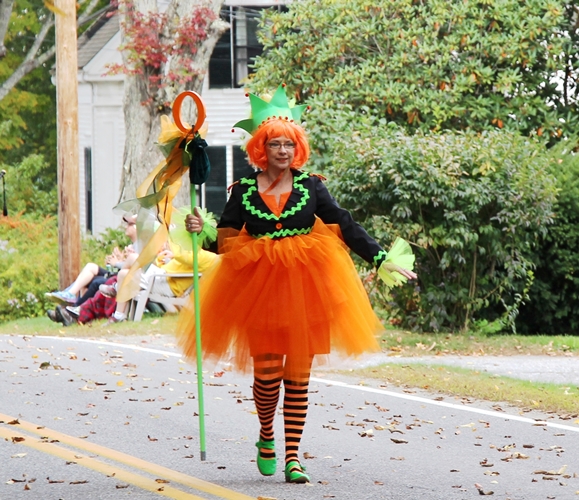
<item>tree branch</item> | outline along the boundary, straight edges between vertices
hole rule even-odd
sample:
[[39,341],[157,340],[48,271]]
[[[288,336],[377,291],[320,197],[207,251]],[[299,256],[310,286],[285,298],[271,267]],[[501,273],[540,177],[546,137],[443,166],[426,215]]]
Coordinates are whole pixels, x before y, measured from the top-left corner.
[[13,8],[14,0],[0,0],[0,59],[6,56],[7,50],[4,44],[9,25],[11,14]]
[[[54,26],[55,22],[54,15],[50,15],[44,23],[33,44],[29,50],[25,58],[12,74],[0,86],[0,102],[19,82],[19,81],[32,71],[42,65],[53,57],[54,57],[56,50],[55,44],[41,54],[38,53],[50,30]],[[0,0],[0,36],[0,40],[4,40],[10,17],[10,12],[12,11],[14,0]],[[88,5],[76,22],[78,28],[91,19],[91,15],[98,4],[98,0],[88,0]],[[2,42],[0,42],[0,59],[2,56],[1,50],[7,51]],[[6,18],[6,28],[3,34],[2,30]],[[9,8],[7,16],[4,11]]]

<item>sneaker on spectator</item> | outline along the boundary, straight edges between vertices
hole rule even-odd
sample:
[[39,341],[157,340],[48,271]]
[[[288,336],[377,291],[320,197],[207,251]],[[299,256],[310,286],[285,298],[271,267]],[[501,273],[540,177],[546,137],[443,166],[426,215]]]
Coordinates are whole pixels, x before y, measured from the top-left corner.
[[111,285],[109,285],[103,284],[99,286],[99,291],[105,296],[111,298],[115,298],[117,294],[117,291],[115,287]]
[[78,318],[80,315],[80,306],[72,307],[74,306],[67,306],[66,309],[69,312],[74,316],[75,316]]
[[46,297],[53,301],[58,303],[62,305],[72,305],[76,302],[77,298],[75,295],[67,291],[55,291],[57,292],[52,292],[45,294]]
[[59,305],[59,306],[56,307],[55,314],[59,322],[60,322],[65,326],[69,326],[77,322],[75,318],[63,307]]
[[116,323],[123,322],[127,320],[127,316],[124,314],[115,312],[112,316],[110,316],[107,322],[107,324],[111,324]]

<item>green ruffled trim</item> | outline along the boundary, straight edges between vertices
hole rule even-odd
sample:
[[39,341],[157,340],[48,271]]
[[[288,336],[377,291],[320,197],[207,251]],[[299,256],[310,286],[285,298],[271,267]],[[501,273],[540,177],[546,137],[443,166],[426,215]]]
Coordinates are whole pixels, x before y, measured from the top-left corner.
[[256,181],[253,179],[240,179],[241,183],[250,185],[249,189],[242,196],[242,203],[247,211],[261,219],[272,220],[279,220],[289,217],[302,210],[307,203],[310,197],[309,192],[305,186],[297,183],[297,182],[309,176],[307,173],[303,173],[295,177],[293,181],[293,187],[301,191],[302,195],[300,202],[295,205],[292,209],[285,211],[284,210],[280,216],[263,212],[255,207],[250,203],[249,198],[253,193],[257,191]]
[[407,278],[402,275],[393,269],[397,267],[412,271],[414,267],[415,257],[408,242],[398,237],[393,244],[387,256],[378,269],[378,274],[385,284],[390,288],[407,282]]
[[[174,211],[169,232],[169,238],[175,243],[185,250],[192,250],[192,234],[186,230],[184,220],[187,214],[191,213],[190,207],[182,207]],[[199,209],[204,222],[202,230],[197,237],[197,243],[199,247],[206,246],[217,239],[217,223],[213,213],[208,212],[206,208]]]
[[210,243],[211,243],[217,240],[218,232],[216,227],[217,223],[213,213],[209,212],[205,209],[200,209],[201,213],[204,223],[201,231],[198,235],[198,245],[201,246],[208,247]]
[[388,254],[385,250],[380,250],[380,252],[374,257],[373,262],[374,266],[377,267],[382,263],[382,261],[386,259]]
[[262,235],[256,235],[255,238],[268,237],[272,239],[284,237],[301,235],[305,234],[309,234],[312,230],[312,228],[304,228],[302,229],[284,229],[270,233],[260,234]]

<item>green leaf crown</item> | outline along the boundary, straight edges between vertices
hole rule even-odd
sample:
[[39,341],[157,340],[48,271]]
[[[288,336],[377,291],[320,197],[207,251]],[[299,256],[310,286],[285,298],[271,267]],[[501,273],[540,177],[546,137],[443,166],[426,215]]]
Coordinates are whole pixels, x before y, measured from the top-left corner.
[[296,106],[294,100],[288,102],[284,83],[277,88],[273,96],[269,101],[254,94],[249,94],[251,110],[250,118],[237,122],[234,127],[243,129],[253,135],[257,128],[268,120],[277,118],[292,121],[299,122],[303,111],[309,106],[303,105]]

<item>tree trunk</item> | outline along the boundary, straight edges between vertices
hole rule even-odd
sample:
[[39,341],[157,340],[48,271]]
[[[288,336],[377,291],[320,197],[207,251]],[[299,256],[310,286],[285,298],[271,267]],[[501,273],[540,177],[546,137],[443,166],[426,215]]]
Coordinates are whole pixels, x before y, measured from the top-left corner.
[[[126,133],[124,155],[124,161],[119,202],[135,198],[137,188],[158,163],[164,159],[156,144],[160,130],[160,115],[170,114],[171,110],[164,107],[159,102],[172,102],[179,93],[185,90],[192,90],[201,94],[203,81],[214,47],[222,33],[228,28],[228,24],[219,19],[212,23],[206,39],[199,48],[195,58],[194,68],[199,70],[199,76],[195,77],[184,87],[169,86],[162,90],[163,96],[149,96],[145,77],[141,75],[126,75],[124,90],[124,112]],[[175,206],[189,205],[189,180],[186,174],[183,179],[183,185],[174,201]],[[196,0],[188,0],[177,5],[173,4],[168,7],[168,11],[183,12],[191,11],[196,5]],[[195,110],[191,111],[190,103],[184,102],[182,117],[184,122],[195,123]],[[223,0],[217,0],[209,5],[218,16]],[[150,3],[142,11],[152,10]],[[159,74],[163,74],[162,68]]]
[[123,162],[123,171],[121,179],[120,201],[134,198],[137,188],[143,181],[148,173],[163,159],[163,155],[155,145],[160,129],[160,113],[156,112],[154,105],[142,103],[148,99],[145,82],[138,76],[127,76],[125,80],[124,91],[125,142]]

